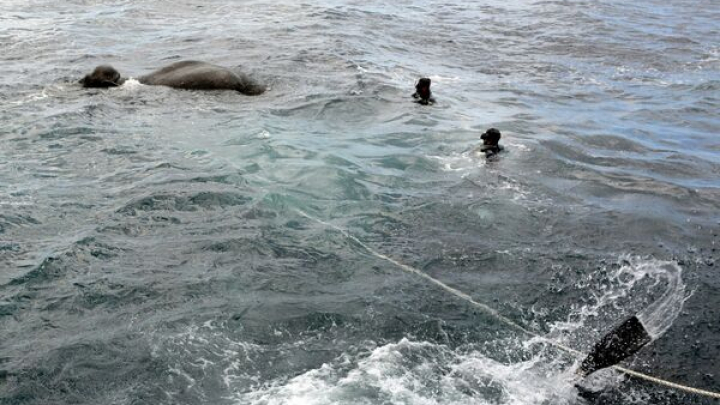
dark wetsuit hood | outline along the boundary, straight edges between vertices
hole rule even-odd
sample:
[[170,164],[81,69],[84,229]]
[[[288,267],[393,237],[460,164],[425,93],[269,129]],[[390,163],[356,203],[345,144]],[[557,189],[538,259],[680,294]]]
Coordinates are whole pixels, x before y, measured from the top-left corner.
[[486,156],[489,157],[494,155],[498,153],[503,149],[501,145],[499,145],[499,141],[501,138],[501,134],[499,130],[495,128],[491,128],[481,135],[481,139],[483,140],[483,146],[481,147],[481,151],[485,152]]
[[431,78],[421,78],[418,82],[415,87],[416,91],[413,95],[414,98],[418,100],[419,103],[424,104],[434,103],[434,98],[432,97],[432,93],[430,89],[431,83]]

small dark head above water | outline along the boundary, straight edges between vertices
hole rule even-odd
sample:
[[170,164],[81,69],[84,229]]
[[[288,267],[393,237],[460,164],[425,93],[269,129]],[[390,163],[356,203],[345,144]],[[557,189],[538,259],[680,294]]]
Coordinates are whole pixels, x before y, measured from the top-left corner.
[[125,80],[116,69],[108,65],[99,65],[92,72],[79,81],[85,88],[102,88],[113,87],[121,85]]
[[421,78],[418,82],[415,87],[417,91],[413,94],[413,98],[417,99],[417,102],[424,105],[427,105],[435,102],[435,100],[432,96],[432,93],[430,89],[431,83],[431,78]]
[[501,133],[497,128],[491,128],[481,135],[481,139],[483,140],[483,145],[480,150],[486,154],[486,157],[490,157],[498,153],[504,149],[500,144],[499,146],[499,141],[501,138]]
[[[166,66],[147,75],[141,76],[136,80],[147,85],[161,85],[175,88],[193,90],[234,90],[247,95],[257,95],[265,92],[265,87],[242,73],[236,73],[227,68],[199,61],[182,61]],[[104,88],[118,86],[124,83],[126,79],[122,78],[118,71],[109,65],[100,65],[92,72],[79,81],[84,87],[93,88]]]

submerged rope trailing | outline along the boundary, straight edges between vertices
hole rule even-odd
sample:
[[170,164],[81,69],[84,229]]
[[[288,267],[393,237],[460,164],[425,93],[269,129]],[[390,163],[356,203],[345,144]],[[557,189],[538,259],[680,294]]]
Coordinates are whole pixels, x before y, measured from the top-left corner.
[[[516,323],[489,306],[475,300],[467,294],[448,285],[413,267],[396,260],[375,250],[342,228],[314,217],[299,209],[294,209],[301,215],[324,226],[337,231],[360,246],[374,256],[391,263],[405,271],[419,276],[461,299],[482,310],[510,327],[527,335],[539,338],[551,345],[578,357],[585,356],[586,354],[545,337]],[[687,386],[662,379],[620,366],[615,365],[610,367],[631,377],[644,380],[673,389],[711,398],[720,399],[720,393]]]

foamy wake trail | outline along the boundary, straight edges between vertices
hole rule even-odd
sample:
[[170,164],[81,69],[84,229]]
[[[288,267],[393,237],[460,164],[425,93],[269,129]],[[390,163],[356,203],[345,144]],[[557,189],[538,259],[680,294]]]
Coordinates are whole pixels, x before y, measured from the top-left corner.
[[[485,346],[467,346],[455,348],[429,342],[417,342],[406,339],[372,348],[364,354],[340,356],[332,362],[292,378],[276,380],[257,390],[238,394],[237,404],[272,405],[310,404],[315,405],[348,404],[379,404],[436,405],[447,404],[558,405],[579,403],[575,385],[573,359],[545,346],[546,338],[555,339],[571,346],[578,346],[577,335],[566,332],[591,329],[596,332],[598,317],[603,319],[603,328],[624,320],[621,308],[631,314],[637,313],[652,335],[657,337],[667,330],[679,314],[685,299],[685,286],[681,277],[682,269],[674,262],[625,256],[577,286],[580,290],[596,285],[589,301],[574,308],[567,321],[550,324],[550,333],[542,337],[517,336],[517,340],[500,340],[492,343],[501,350],[486,351]],[[616,373],[597,373],[590,384],[599,389],[616,386],[624,377]]]
[[557,364],[549,363],[538,355],[525,362],[507,363],[492,359],[475,350],[450,349],[446,346],[425,342],[417,342],[403,339],[397,343],[387,344],[376,348],[358,360],[343,355],[330,364],[326,364],[286,381],[273,383],[262,389],[240,395],[237,399],[237,404],[274,405],[388,404],[422,405],[459,404],[505,404],[510,405],[569,404],[577,402],[577,394],[570,382],[570,371],[560,372]]

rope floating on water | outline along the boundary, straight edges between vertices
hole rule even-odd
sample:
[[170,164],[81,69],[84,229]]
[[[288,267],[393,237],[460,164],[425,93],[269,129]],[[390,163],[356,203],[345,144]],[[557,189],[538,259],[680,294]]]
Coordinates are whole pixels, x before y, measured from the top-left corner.
[[[299,209],[294,209],[301,215],[328,228],[335,230],[358,245],[377,258],[390,262],[404,271],[419,276],[492,316],[508,326],[524,334],[542,339],[549,344],[577,357],[584,357],[586,354],[562,344],[549,339],[516,323],[489,306],[475,300],[467,294],[448,285],[415,268],[390,257],[375,250],[342,228],[314,217]],[[647,381],[673,389],[711,398],[720,399],[720,393],[688,386],[665,380],[623,367],[615,365],[610,367],[628,376]]]

